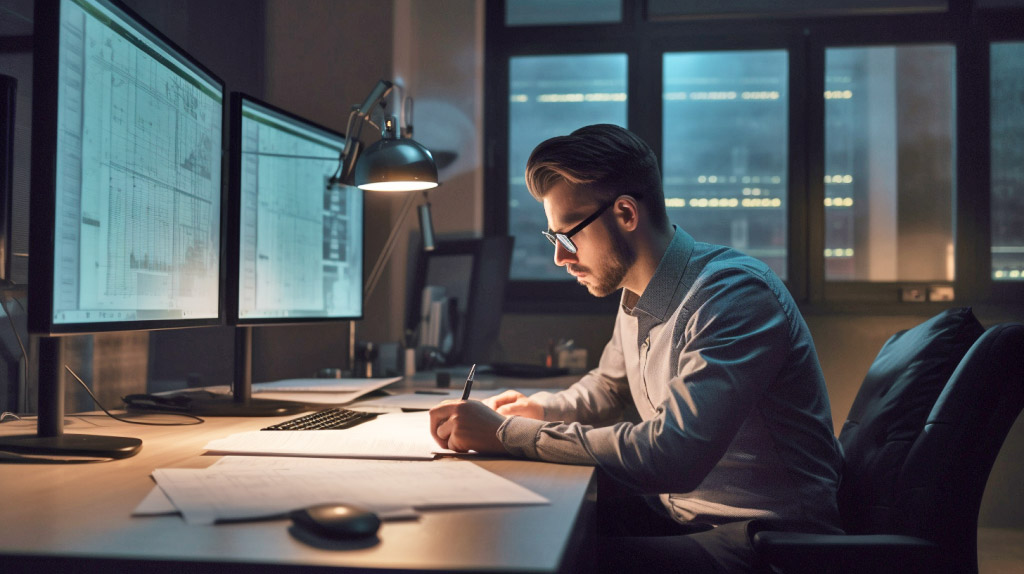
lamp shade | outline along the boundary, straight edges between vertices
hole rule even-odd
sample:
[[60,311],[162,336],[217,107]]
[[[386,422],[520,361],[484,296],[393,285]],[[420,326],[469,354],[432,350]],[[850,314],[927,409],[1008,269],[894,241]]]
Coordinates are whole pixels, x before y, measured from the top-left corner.
[[430,189],[438,186],[438,176],[436,164],[430,152],[412,139],[404,138],[385,137],[375,143],[360,155],[356,164],[354,177],[355,183],[361,189],[372,191],[413,191]]

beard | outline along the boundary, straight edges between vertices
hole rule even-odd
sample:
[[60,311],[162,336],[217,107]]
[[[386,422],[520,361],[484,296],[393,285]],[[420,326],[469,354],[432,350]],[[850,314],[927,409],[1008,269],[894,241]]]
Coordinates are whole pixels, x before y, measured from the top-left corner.
[[609,235],[612,239],[611,250],[596,264],[597,272],[594,268],[575,265],[567,265],[567,270],[576,274],[582,273],[586,274],[586,278],[578,278],[578,283],[586,287],[590,294],[596,297],[605,297],[617,291],[620,287],[629,269],[634,263],[636,259],[636,253],[616,227],[608,226]]

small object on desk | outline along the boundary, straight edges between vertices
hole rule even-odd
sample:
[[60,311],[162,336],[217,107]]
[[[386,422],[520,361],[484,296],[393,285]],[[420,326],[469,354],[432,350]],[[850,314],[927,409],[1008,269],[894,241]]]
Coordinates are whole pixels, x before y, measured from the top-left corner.
[[381,522],[380,518],[373,512],[364,508],[347,504],[323,504],[293,511],[289,515],[293,523],[312,533],[326,538],[337,539],[352,539],[373,536],[379,529]]
[[449,392],[440,390],[424,390],[415,390],[413,394],[434,395],[447,396]]
[[127,409],[134,410],[170,411],[177,412],[187,412],[192,401],[191,397],[182,394],[176,395],[163,396],[151,394],[129,394],[121,398]]
[[465,401],[469,399],[470,394],[476,369],[476,364],[473,364],[469,373],[466,380],[461,400]]
[[567,340],[560,340],[556,348],[556,362],[551,366],[566,369],[572,374],[577,374],[586,372],[587,357],[587,350],[576,346],[574,340],[569,339]]
[[404,362],[403,364],[405,376],[413,376],[416,372],[416,348],[413,346],[409,346],[405,349],[404,356]]
[[348,428],[377,417],[377,413],[369,413],[337,407],[322,410],[262,428],[261,430],[328,430]]
[[451,377],[449,372],[445,371],[438,371],[436,374],[436,383],[437,387],[442,388],[446,388],[450,386]]

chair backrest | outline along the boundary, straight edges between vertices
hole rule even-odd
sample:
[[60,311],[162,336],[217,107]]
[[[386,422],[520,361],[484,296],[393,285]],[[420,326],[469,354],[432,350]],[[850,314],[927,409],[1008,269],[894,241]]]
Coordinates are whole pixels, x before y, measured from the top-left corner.
[[990,471],[1004,441],[1024,405],[1024,324],[1004,323],[988,329],[970,349],[953,374],[928,417],[922,433],[911,448],[897,481],[894,533],[916,536],[935,541],[948,552],[953,572],[977,572],[977,520],[982,497]]
[[[937,542],[947,553],[951,572],[977,572],[977,517],[989,472],[1006,437],[1024,405],[1024,325],[1016,323],[998,324],[976,338],[972,315],[954,309],[899,335],[912,337],[901,346],[891,338],[875,361],[894,361],[894,355],[914,352],[901,377],[891,377],[892,369],[878,369],[873,365],[840,435],[846,463],[840,493],[840,511],[848,534],[905,534]],[[956,368],[938,388],[926,378],[940,376],[951,360]],[[921,367],[922,361],[930,364],[928,370]],[[947,354],[949,361],[938,360]],[[966,354],[959,351],[966,344]]]
[[882,348],[865,377],[838,438],[844,449],[844,472],[838,495],[838,502],[844,530],[852,534],[886,534],[894,532],[893,514],[897,500],[896,487],[906,458],[914,443],[923,432],[928,415],[961,360],[984,330],[969,308],[954,308],[946,311],[910,329],[893,335]]

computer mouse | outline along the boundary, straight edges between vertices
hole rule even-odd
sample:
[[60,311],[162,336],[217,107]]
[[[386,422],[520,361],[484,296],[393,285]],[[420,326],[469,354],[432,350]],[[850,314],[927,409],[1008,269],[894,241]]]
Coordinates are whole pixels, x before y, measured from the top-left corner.
[[373,536],[378,530],[381,523],[380,518],[372,511],[355,505],[340,503],[332,503],[313,506],[293,511],[289,515],[294,524],[322,537],[334,539],[353,539]]

